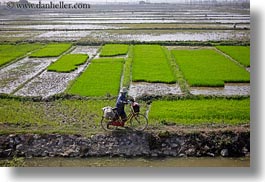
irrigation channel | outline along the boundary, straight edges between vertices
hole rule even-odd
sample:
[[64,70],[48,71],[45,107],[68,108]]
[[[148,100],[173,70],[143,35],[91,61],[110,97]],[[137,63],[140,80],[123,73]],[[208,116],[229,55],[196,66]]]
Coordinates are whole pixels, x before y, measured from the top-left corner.
[[181,158],[175,158],[171,157],[161,158],[122,158],[118,157],[112,158],[105,157],[101,158],[87,158],[83,159],[77,158],[34,158],[25,160],[25,166],[38,167],[97,167],[250,167],[250,157],[238,158],[218,158],[220,157],[214,158],[207,157],[197,158],[193,157],[185,158],[187,157]]

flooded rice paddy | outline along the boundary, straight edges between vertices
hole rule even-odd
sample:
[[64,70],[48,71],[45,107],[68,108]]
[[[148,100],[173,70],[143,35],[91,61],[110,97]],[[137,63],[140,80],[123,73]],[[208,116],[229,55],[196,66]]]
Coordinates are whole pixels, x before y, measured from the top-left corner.
[[[250,15],[248,7],[233,5],[199,5],[169,4],[165,3],[163,4],[152,4],[144,5],[134,4],[128,5],[124,4],[114,5],[92,5],[89,11],[60,11],[44,10],[36,12],[34,11],[22,11],[17,10],[13,12],[7,11],[3,8],[3,13],[0,17],[1,21],[0,28],[3,34],[1,36],[7,41],[21,40],[40,41],[46,40],[53,41],[147,41],[204,41],[239,40],[250,41]],[[9,35],[14,31],[19,32],[16,37]],[[148,29],[153,31],[142,33],[142,29]],[[124,34],[122,30],[131,30],[130,33]],[[173,30],[171,33],[167,33],[162,30]],[[192,31],[194,28],[199,31]],[[31,36],[27,36],[30,31]],[[106,30],[114,30],[109,32]]]

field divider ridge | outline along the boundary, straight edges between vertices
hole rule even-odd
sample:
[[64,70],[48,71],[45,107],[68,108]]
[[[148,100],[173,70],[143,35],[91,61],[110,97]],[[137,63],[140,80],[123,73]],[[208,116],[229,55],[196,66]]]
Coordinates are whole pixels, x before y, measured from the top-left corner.
[[248,67],[246,67],[242,64],[227,54],[223,52],[215,47],[214,46],[214,50],[216,50],[216,51],[224,56],[230,60],[234,62],[238,65],[243,68],[247,71],[249,72],[251,71],[246,68]]

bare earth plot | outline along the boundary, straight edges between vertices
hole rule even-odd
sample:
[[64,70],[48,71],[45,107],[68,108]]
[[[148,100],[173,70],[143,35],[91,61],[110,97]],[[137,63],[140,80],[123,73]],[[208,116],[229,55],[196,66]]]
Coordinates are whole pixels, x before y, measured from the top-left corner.
[[55,60],[54,58],[29,58],[27,57],[23,59],[4,68],[0,70],[0,93],[3,93],[10,94],[16,90],[19,87],[35,76],[48,66],[51,62]]
[[99,48],[98,46],[78,46],[69,54],[88,54],[90,58],[96,55]]
[[48,97],[55,94],[62,93],[67,87],[70,81],[74,79],[78,76],[80,72],[82,72],[86,65],[82,65],[78,67],[78,69],[73,72],[69,73],[63,73],[51,72],[45,71],[41,74],[28,83],[21,89],[19,91],[15,93],[15,95],[24,96],[37,96]]
[[182,94],[181,90],[178,84],[174,84],[156,83],[138,82],[132,82],[129,89],[128,95],[134,98],[139,97],[145,95],[159,95],[161,96],[166,95],[170,95],[170,94],[174,95],[178,95]]
[[227,96],[238,95],[250,95],[250,84],[248,83],[225,83],[225,86],[220,88],[221,87],[191,87],[190,89],[190,93],[194,95],[223,95]]

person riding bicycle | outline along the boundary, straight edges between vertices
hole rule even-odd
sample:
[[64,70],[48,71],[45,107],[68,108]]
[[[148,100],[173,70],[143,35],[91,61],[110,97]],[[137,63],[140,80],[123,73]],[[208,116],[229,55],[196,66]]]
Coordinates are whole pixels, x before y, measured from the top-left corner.
[[127,116],[124,109],[125,105],[128,104],[127,97],[127,95],[126,97],[128,91],[127,90],[124,86],[120,91],[120,93],[117,99],[116,104],[117,112],[118,114],[121,118],[124,123],[127,120]]

